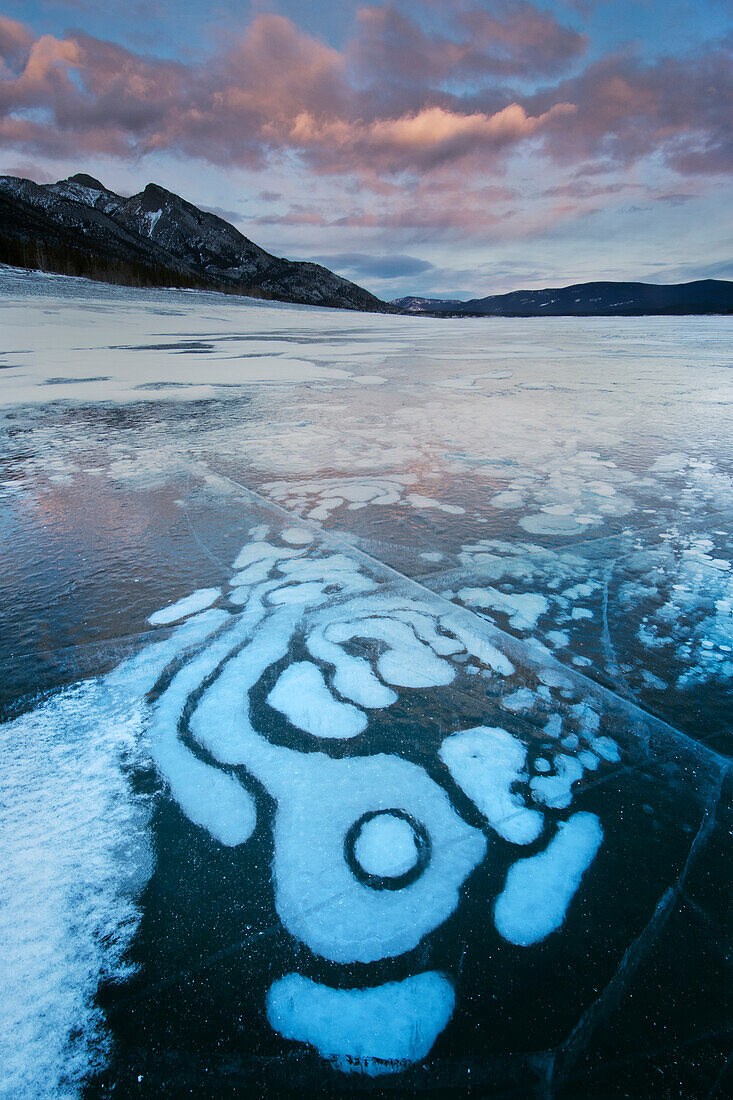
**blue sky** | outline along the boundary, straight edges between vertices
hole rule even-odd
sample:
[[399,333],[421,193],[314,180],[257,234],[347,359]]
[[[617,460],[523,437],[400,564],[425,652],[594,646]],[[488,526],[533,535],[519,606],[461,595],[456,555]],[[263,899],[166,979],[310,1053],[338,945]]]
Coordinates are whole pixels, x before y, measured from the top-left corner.
[[0,23],[0,171],[47,181],[85,170],[126,194],[153,180],[234,221],[245,234],[276,254],[317,259],[388,299],[407,292],[462,297],[597,278],[649,279],[664,282],[703,277],[733,277],[733,224],[731,218],[733,9],[728,0],[430,0],[375,3],[287,0],[271,3],[56,0],[6,0]]

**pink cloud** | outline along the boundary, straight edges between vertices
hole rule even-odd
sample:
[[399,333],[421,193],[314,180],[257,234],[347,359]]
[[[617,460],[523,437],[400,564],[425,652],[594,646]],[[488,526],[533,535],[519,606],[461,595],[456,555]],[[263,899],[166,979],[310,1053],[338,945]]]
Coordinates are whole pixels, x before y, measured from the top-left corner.
[[574,113],[573,105],[566,103],[556,104],[540,116],[530,117],[519,104],[513,103],[493,114],[456,112],[436,106],[393,118],[351,122],[340,120],[320,122],[307,112],[298,115],[289,134],[291,144],[307,149],[315,147],[323,157],[357,169],[362,163],[377,165],[392,172],[429,168],[446,161],[455,161],[471,152],[480,151],[490,154],[532,136],[552,119]]
[[360,33],[350,47],[351,56],[360,71],[370,80],[392,83],[418,80],[422,85],[448,78],[495,75],[545,75],[560,71],[586,51],[587,37],[561,24],[549,13],[541,10],[527,0],[504,1],[493,5],[490,13],[484,7],[458,2],[448,8],[450,16],[442,33],[430,33],[392,4],[361,8],[358,13]]
[[[722,48],[681,60],[662,59],[648,65],[627,56],[608,57],[531,95],[512,93],[496,82],[462,97],[456,90],[459,75],[554,74],[583,56],[585,39],[527,0],[482,7],[469,0],[456,4],[454,36],[421,29],[390,5],[360,9],[358,39],[341,52],[305,33],[282,15],[259,14],[242,35],[205,61],[186,63],[148,56],[76,31],[63,38],[35,36],[18,22],[0,17],[0,143],[17,151],[66,158],[70,151],[132,157],[156,151],[172,151],[215,164],[256,166],[292,153],[317,172],[353,176],[384,196],[406,177],[435,176],[442,165],[460,164],[475,174],[497,171],[514,149],[539,146],[556,164],[574,166],[600,157],[621,168],[655,153],[677,172],[692,175],[726,171],[733,163],[728,106],[733,95],[730,55]],[[450,80],[451,92],[439,81]]]
[[561,96],[579,105],[571,126],[547,126],[546,151],[560,163],[603,155],[619,166],[629,165],[656,151],[673,169],[685,174],[729,172],[733,167],[733,141],[730,124],[730,105],[733,101],[733,67],[729,50],[716,49],[703,56],[679,59],[663,58],[648,65],[632,57],[610,57],[596,63],[576,77],[549,88],[527,101],[530,109],[540,111]]
[[[33,37],[30,31],[20,23],[7,17],[0,16],[0,60],[3,64],[17,59],[28,53],[33,41]],[[0,69],[1,74],[4,69]]]
[[299,151],[322,170],[373,170],[377,162],[386,171],[417,171],[481,148],[489,155],[532,136],[551,119],[572,109],[566,104],[553,104],[534,118],[515,102],[493,112],[463,112],[432,104],[418,110],[363,117],[358,112],[363,103],[348,82],[344,55],[301,32],[287,19],[276,15],[259,15],[241,40],[204,64],[191,65],[149,58],[78,32],[61,41],[48,35],[31,42],[22,40],[27,55],[17,74],[0,81],[0,105],[4,110],[6,139],[37,150],[43,143],[43,125],[23,126],[13,113],[40,105],[53,113],[54,125],[47,128],[48,151],[55,155],[59,130],[72,133],[80,150],[140,153],[177,148],[189,155],[221,163],[256,163],[269,153],[291,149]]

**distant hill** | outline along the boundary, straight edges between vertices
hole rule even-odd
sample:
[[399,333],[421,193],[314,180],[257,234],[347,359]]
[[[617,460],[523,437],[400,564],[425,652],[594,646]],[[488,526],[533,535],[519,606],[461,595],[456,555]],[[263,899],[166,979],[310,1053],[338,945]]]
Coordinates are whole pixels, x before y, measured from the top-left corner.
[[465,303],[459,300],[450,300],[426,298],[417,296],[408,296],[394,300],[392,304],[403,312],[416,313],[422,313],[443,312],[449,310],[459,312]]
[[529,317],[534,316],[575,316],[725,314],[733,312],[733,282],[720,280],[701,280],[687,283],[666,285],[636,282],[593,282],[577,284],[562,288],[518,291],[461,302],[450,300],[408,297],[398,299],[391,304],[403,312],[432,314]]
[[359,286],[314,263],[291,261],[269,254],[220,217],[202,210],[154,183],[130,198],[121,197],[90,176],[79,174],[53,184],[38,185],[27,179],[0,175],[0,262],[30,268],[89,277],[107,282],[141,286],[173,286],[216,290],[293,302],[375,312],[396,312],[395,308],[383,302]]

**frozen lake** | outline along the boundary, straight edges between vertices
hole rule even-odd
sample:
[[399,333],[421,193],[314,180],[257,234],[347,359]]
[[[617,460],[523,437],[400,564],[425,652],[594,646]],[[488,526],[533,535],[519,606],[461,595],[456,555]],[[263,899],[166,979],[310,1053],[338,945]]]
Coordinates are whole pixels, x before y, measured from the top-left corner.
[[6,269],[0,275],[2,615],[0,678],[3,844],[0,1093],[3,1097],[235,1095],[462,1094],[532,1097],[723,1095],[730,1038],[725,979],[733,659],[733,318],[458,320],[352,314],[181,291],[132,291]]

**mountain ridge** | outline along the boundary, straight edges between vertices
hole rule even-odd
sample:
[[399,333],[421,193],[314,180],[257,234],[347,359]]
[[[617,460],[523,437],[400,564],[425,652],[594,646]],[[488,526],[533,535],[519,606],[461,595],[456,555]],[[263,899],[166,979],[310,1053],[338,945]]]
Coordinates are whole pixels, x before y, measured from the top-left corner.
[[728,314],[733,312],[733,281],[709,279],[676,284],[660,284],[624,281],[595,281],[539,290],[520,290],[461,302],[453,299],[438,299],[409,296],[394,300],[391,304],[405,313],[430,315],[531,317],[536,316],[612,316]]
[[131,197],[120,196],[89,175],[80,173],[51,184],[37,184],[21,177],[0,176],[0,262],[61,273],[87,276],[109,282],[136,285],[166,285],[215,290],[312,305],[390,313],[396,309],[357,285],[316,264],[273,256],[219,216],[201,209],[153,182]]

